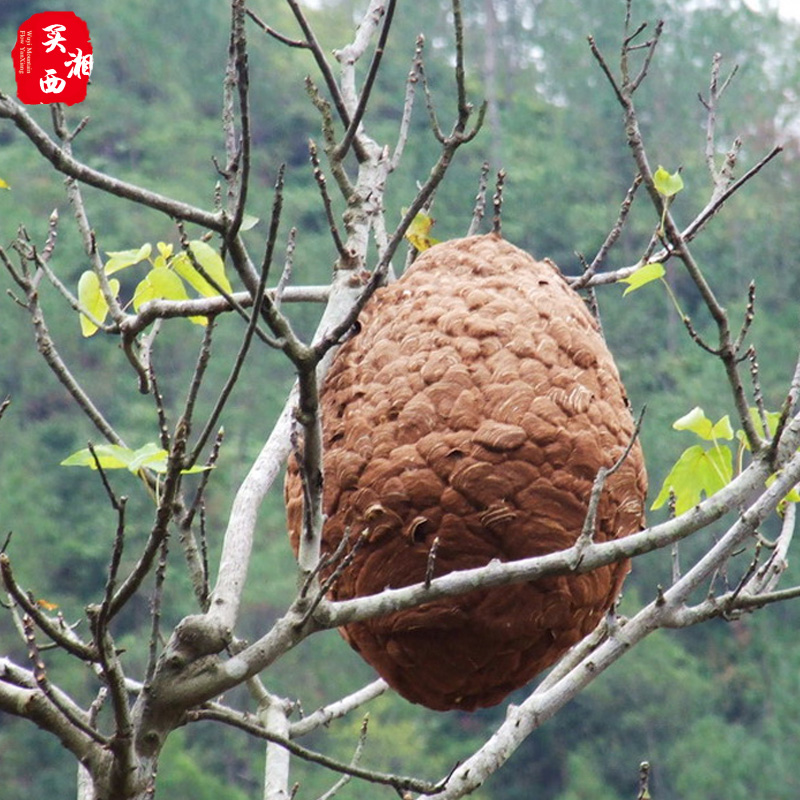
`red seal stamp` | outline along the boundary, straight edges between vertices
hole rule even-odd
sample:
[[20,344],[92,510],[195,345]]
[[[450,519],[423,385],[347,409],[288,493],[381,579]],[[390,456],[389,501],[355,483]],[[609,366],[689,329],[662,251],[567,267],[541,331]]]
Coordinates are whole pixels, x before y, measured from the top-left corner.
[[17,96],[24,104],[63,103],[70,105],[81,102],[85,99],[93,64],[93,54],[88,25],[73,12],[53,11],[34,14],[20,26],[12,55],[17,86]]

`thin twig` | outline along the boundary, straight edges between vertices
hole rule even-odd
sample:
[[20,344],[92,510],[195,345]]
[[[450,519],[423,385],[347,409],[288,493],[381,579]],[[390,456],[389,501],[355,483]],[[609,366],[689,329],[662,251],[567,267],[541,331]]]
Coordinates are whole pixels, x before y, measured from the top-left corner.
[[278,32],[266,23],[254,12],[247,7],[244,12],[267,34],[281,43],[292,48],[311,49],[308,41],[293,39]]
[[[249,325],[252,316],[247,313],[241,303],[216,280],[201,264],[194,253],[183,225],[179,221],[178,226],[181,244],[193,267],[214,289],[226,302],[229,307],[234,309]],[[280,349],[280,344],[257,326],[254,333],[266,344],[276,349]],[[243,270],[237,258],[233,257],[238,274],[243,275]],[[228,243],[232,257],[235,249],[234,245],[238,238]],[[279,178],[282,182],[282,170]]]
[[191,205],[173,199],[130,183],[113,178],[105,173],[87,166],[70,155],[65,148],[55,143],[24,109],[23,107],[6,94],[0,94],[0,118],[8,118],[30,140],[43,156],[62,174],[95,187],[107,193],[121,197],[134,203],[155,209],[171,217],[184,220],[218,232],[224,232],[225,225],[221,214],[213,214]]
[[23,611],[47,637],[57,644],[59,648],[82,660],[90,663],[96,661],[98,653],[92,646],[80,641],[74,633],[66,635],[58,624],[45,615],[37,605],[18,584],[14,576],[10,560],[6,552],[0,551],[0,575],[7,592]]
[[378,678],[355,692],[333,703],[318,709],[314,712],[291,724],[290,731],[290,738],[295,739],[308,734],[322,727],[327,727],[331,721],[342,717],[382,694],[388,689],[388,685],[383,678]]
[[168,534],[168,527],[173,518],[175,502],[178,494],[186,447],[186,428],[180,424],[174,435],[168,460],[166,474],[160,484],[160,493],[155,522],[152,527],[145,546],[136,564],[115,593],[109,605],[109,619],[116,615],[127,603],[150,572],[155,558],[161,546],[163,540]]
[[153,679],[156,670],[160,639],[160,626],[163,603],[163,593],[166,575],[168,550],[168,540],[165,536],[161,543],[160,554],[155,573],[155,584],[151,604],[151,628],[149,641],[147,666],[145,672],[145,684],[150,683]]
[[292,227],[289,232],[285,254],[284,266],[274,292],[274,303],[277,310],[279,311],[286,291],[289,285],[292,275],[294,263],[294,254],[296,245],[297,227]]
[[610,467],[601,467],[596,474],[590,494],[587,510],[581,532],[576,542],[577,562],[581,562],[583,549],[593,542],[596,531],[598,508],[606,480],[619,470],[627,458],[638,438],[646,411],[646,405],[640,413],[628,443],[619,457]]
[[481,222],[485,213],[486,201],[486,192],[488,181],[488,174],[490,167],[488,160],[483,162],[480,173],[478,186],[478,190],[476,194],[474,207],[470,225],[467,232],[467,236],[471,236],[476,234],[480,227]]
[[587,267],[580,278],[571,285],[573,289],[578,290],[588,285],[607,256],[612,247],[616,244],[623,230],[633,203],[637,189],[641,184],[641,176],[637,175],[627,192],[619,211],[616,221],[591,263]]
[[108,688],[114,717],[115,729],[113,740],[115,764],[123,775],[131,775],[137,766],[134,751],[132,714],[128,696],[128,685],[121,665],[116,647],[106,624],[100,618],[98,606],[89,606],[87,613],[99,654],[99,662],[102,672],[102,676]]
[[[363,719],[356,747],[350,762],[350,767],[357,767],[360,761],[366,741],[368,728],[369,714],[366,714]],[[326,792],[321,795],[317,800],[330,800],[354,777],[350,774],[345,774]]]
[[[609,78],[625,113],[625,129],[629,148],[653,203],[661,219],[664,235],[692,279],[716,325],[719,338],[718,356],[723,363],[736,407],[738,418],[752,451],[758,454],[766,445],[759,437],[749,413],[746,395],[738,367],[738,355],[734,348],[728,316],[702,272],[667,207],[667,201],[656,189],[651,168],[639,127],[638,115],[633,100],[633,92],[638,84],[631,82],[628,71],[629,38],[625,40],[621,58],[621,82],[617,82],[594,41],[590,42],[592,52]],[[656,36],[647,44],[653,52],[661,30],[657,25]]]
[[310,49],[317,64],[318,69],[323,76],[326,86],[332,98],[342,123],[346,128],[350,123],[350,117],[332,70],[325,56],[322,48],[319,44],[297,0],[286,0],[306,38],[306,46]]
[[[358,103],[341,142],[335,149],[333,153],[333,158],[343,160],[355,138],[367,107],[373,86],[379,70],[393,18],[397,0],[388,0],[381,32],[358,99]],[[364,150],[357,147],[356,152],[363,161],[364,158]]]
[[506,172],[504,169],[500,169],[497,174],[495,190],[493,197],[493,223],[492,227],[493,231],[497,236],[501,235],[501,220],[503,197],[503,191]]
[[313,140],[309,140],[309,154],[313,169],[313,175],[320,191],[327,220],[330,233],[337,251],[340,257],[346,261],[349,257],[349,253],[346,251],[337,227],[333,213],[331,199],[327,189],[326,180],[320,165],[318,154],[317,147]]
[[231,24],[230,57],[234,64],[239,103],[239,118],[241,129],[239,140],[239,148],[241,152],[240,168],[237,172],[237,189],[232,216],[226,218],[225,241],[227,245],[238,236],[244,215],[247,198],[250,174],[251,131],[250,126],[249,93],[249,75],[247,59],[246,29],[244,22],[245,12],[245,0],[234,0],[231,4],[232,20]]
[[397,141],[390,161],[390,170],[394,170],[398,167],[403,154],[410,130],[411,120],[417,85],[419,81],[422,62],[422,53],[424,48],[425,38],[420,34],[416,39],[414,55],[412,59],[412,65],[406,81],[406,92]]
[[649,789],[649,780],[650,764],[646,760],[640,763],[639,772],[639,786],[636,800],[650,800],[651,796]]
[[430,588],[431,582],[434,576],[436,557],[440,541],[439,535],[432,540],[427,559],[424,583],[426,588]]
[[203,708],[186,713],[188,721],[203,720],[215,720],[246,732],[251,735],[280,745],[296,756],[312,763],[316,763],[329,769],[374,783],[391,786],[400,792],[415,791],[430,794],[440,791],[443,787],[442,783],[432,783],[415,778],[373,771],[341,762],[301,746],[287,738],[278,736],[269,732],[251,718],[233,710],[214,703]]
[[108,745],[108,739],[101,734],[90,724],[81,711],[65,701],[60,692],[56,691],[48,679],[45,666],[40,654],[36,640],[33,620],[26,614],[23,618],[23,622],[28,650],[28,655],[33,667],[33,674],[37,686],[57,710],[69,723],[101,745]]
[[[236,384],[257,328],[258,315],[256,311],[265,301],[265,287],[269,266],[271,262],[278,230],[283,196],[283,169],[281,168],[276,184],[271,221],[264,261],[256,293],[253,299],[253,312],[249,317],[248,325],[238,353],[228,377],[196,443],[189,457],[188,464],[195,464],[213,431],[217,428],[219,418]],[[267,298],[266,303],[274,308],[274,303]],[[274,315],[267,320],[273,325]],[[283,329],[279,333],[285,334],[287,330]]]

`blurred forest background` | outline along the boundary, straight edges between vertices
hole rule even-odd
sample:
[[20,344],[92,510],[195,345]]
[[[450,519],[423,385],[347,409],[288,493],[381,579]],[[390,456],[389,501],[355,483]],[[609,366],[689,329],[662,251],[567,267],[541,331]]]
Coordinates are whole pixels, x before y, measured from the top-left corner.
[[[485,800],[633,800],[640,760],[652,762],[651,793],[656,800],[776,800],[800,797],[800,637],[800,604],[794,601],[742,619],[651,636],[528,741],[478,795]],[[721,150],[743,137],[738,175],[779,141],[786,150],[713,221],[694,248],[706,275],[730,309],[743,311],[750,279],[758,283],[754,331],[768,409],[779,408],[797,355],[800,233],[800,28],[768,10],[758,14],[739,1],[635,0],[634,19],[667,22],[649,78],[636,97],[652,161],[682,172],[686,187],[672,206],[679,221],[689,222],[711,194],[704,158],[706,116],[697,94],[707,92],[712,56],[721,52],[723,77],[738,63],[738,73],[724,99],[717,126]],[[466,0],[468,66],[473,99],[493,102],[483,133],[461,152],[435,201],[435,237],[461,237],[468,226],[482,161],[507,170],[503,224],[505,237],[538,257],[551,257],[570,276],[580,273],[579,252],[592,259],[613,222],[634,174],[616,101],[585,42],[591,32],[612,64],[620,47],[624,0]],[[88,101],[67,111],[73,125],[86,113],[92,120],[74,145],[78,159],[166,194],[211,207],[216,176],[211,158],[224,156],[219,120],[229,21],[225,0],[104,0],[5,0],[0,7],[0,44],[10,53],[18,24],[37,10],[72,9],[88,22],[96,57]],[[3,293],[0,315],[0,395],[14,401],[0,427],[0,539],[14,531],[9,548],[19,581],[72,617],[102,590],[115,522],[94,474],[58,465],[94,435],[36,353],[27,316]],[[620,285],[598,291],[604,328],[636,411],[648,404],[643,436],[653,496],[690,437],[672,430],[670,424],[697,404],[714,420],[731,411],[719,365],[690,341],[659,283],[623,299]],[[255,163],[249,213],[267,218],[278,165],[288,165],[283,234],[297,226],[296,284],[326,283],[335,255],[308,162],[307,139],[319,139],[320,121],[302,86],[313,66],[307,53],[282,47],[252,26],[249,33]],[[364,763],[436,779],[487,735],[504,710],[439,714],[386,695],[373,704]],[[169,741],[159,772],[159,797],[240,800],[260,796],[264,748],[242,734],[206,724],[179,731]],[[41,243],[56,207],[63,217],[53,267],[73,288],[87,263],[64,196],[62,181],[10,124],[0,123],[0,174],[12,188],[0,193],[0,243],[9,245],[20,223]],[[234,490],[279,410],[293,375],[278,354],[257,353],[225,414],[226,439],[211,494],[207,525],[213,565]],[[452,115],[448,2],[401,3],[366,124],[373,137],[394,144],[415,36],[426,33],[426,65],[443,122]],[[83,341],[74,312],[46,289],[44,303],[54,337],[103,410],[134,447],[157,438],[153,402],[139,395],[117,349],[98,337]],[[307,712],[372,679],[371,672],[333,632],[306,641],[264,678],[272,691],[298,699]],[[30,724],[0,716],[0,798],[72,797],[72,757]],[[266,505],[241,635],[255,636],[282,610],[295,584],[279,490]],[[104,252],[160,241],[178,243],[168,219],[86,189],[86,202]],[[390,182],[390,223],[426,176],[436,151],[420,101],[406,155]],[[197,354],[201,329],[181,321],[161,333],[155,356],[171,375],[163,390],[168,398],[178,391]],[[319,0],[308,13],[327,50],[349,42],[361,0]],[[672,575],[669,552],[637,560],[622,600],[649,599]],[[608,267],[635,264],[657,221],[644,197]],[[144,595],[119,622],[130,660],[144,659],[149,630],[148,598]],[[166,625],[195,609],[175,546]],[[348,760],[361,723],[346,720],[309,744]],[[54,655],[47,666],[65,687],[83,699],[89,682],[80,665]],[[288,36],[294,36],[294,19],[278,0],[254,0],[252,9]],[[300,798],[317,797],[335,778],[295,762]],[[128,521],[134,537],[138,507],[146,531],[151,514],[128,473],[114,476],[117,491],[133,495]],[[226,341],[235,354],[240,325],[231,319],[217,337],[216,386],[227,376]],[[0,615],[0,649],[24,661],[24,648],[6,615]],[[667,276],[687,313],[700,310],[693,289],[679,271]],[[390,796],[390,790],[349,784],[340,797]],[[292,308],[298,327],[311,331],[318,308]],[[11,58],[0,58],[0,87],[14,94]],[[248,234],[256,253],[263,223]],[[47,128],[49,111],[31,109]],[[693,324],[703,332],[708,322],[700,312]]]

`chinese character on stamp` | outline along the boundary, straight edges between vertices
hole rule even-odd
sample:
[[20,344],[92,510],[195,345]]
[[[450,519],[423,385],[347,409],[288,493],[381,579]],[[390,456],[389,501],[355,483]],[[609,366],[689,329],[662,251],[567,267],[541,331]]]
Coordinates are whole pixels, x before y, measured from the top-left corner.
[[93,55],[88,26],[81,18],[69,11],[35,13],[19,27],[17,38],[12,54],[17,84],[17,96],[22,103],[37,104],[58,102],[70,105],[81,102],[85,99],[93,64]]

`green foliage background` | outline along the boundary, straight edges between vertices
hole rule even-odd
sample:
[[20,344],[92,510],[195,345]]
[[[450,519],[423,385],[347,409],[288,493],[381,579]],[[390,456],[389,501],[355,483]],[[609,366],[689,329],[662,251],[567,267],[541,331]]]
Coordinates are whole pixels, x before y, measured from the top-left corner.
[[[638,763],[653,762],[652,794],[657,800],[791,798],[800,794],[795,764],[800,725],[800,612],[794,603],[736,621],[652,636],[534,736],[479,793],[485,800],[619,800],[635,797]],[[687,223],[710,193],[703,159],[704,113],[695,95],[706,90],[712,54],[723,53],[723,71],[740,64],[717,124],[721,144],[743,136],[742,165],[784,140],[786,154],[715,219],[695,248],[706,274],[735,317],[743,312],[748,281],[757,280],[759,313],[753,328],[768,407],[779,407],[796,356],[800,286],[800,188],[798,28],[771,13],[755,14],[742,2],[636,1],[636,18],[666,18],[666,34],[638,103],[652,158],[671,170],[681,165],[686,186],[672,208]],[[539,257],[550,256],[570,275],[581,270],[576,251],[592,258],[613,222],[632,177],[618,108],[585,44],[590,31],[611,59],[617,51],[625,4],[620,0],[497,0],[494,38],[486,37],[486,4],[466,1],[471,89],[476,100],[489,92],[499,112],[474,144],[461,153],[433,208],[439,240],[464,234],[483,160],[508,169],[503,224],[506,237]],[[97,168],[192,202],[210,205],[216,178],[211,158],[224,156],[219,123],[228,13],[224,0],[64,2],[7,2],[0,9],[0,40],[10,52],[17,25],[36,10],[68,8],[88,20],[95,50],[95,71],[86,104],[69,112],[72,121],[87,113],[92,121],[75,144],[78,157]],[[102,588],[114,527],[93,474],[57,465],[94,435],[36,354],[26,316],[7,297],[0,312],[0,394],[14,401],[0,428],[0,537],[13,530],[10,554],[20,581],[74,620]],[[714,420],[731,411],[720,368],[689,341],[660,286],[656,283],[622,300],[622,286],[599,292],[604,327],[635,407],[649,406],[643,438],[654,493],[689,439],[669,429],[673,420],[700,404]],[[319,138],[319,122],[301,86],[313,66],[307,53],[282,47],[250,31],[255,165],[249,212],[266,219],[277,167],[288,164],[284,232],[297,225],[296,283],[324,282],[334,256],[307,160],[307,137]],[[389,695],[373,704],[365,762],[384,769],[438,778],[487,735],[503,710],[436,715]],[[174,734],[161,762],[159,797],[258,797],[264,751],[239,733],[201,725]],[[8,245],[20,223],[40,242],[54,206],[63,216],[55,265],[61,279],[73,286],[88,264],[70,222],[61,180],[8,124],[0,124],[0,173],[13,190],[0,193],[0,244]],[[228,433],[208,510],[211,557],[219,546],[233,492],[274,419],[293,376],[281,358],[259,351],[223,420]],[[137,395],[116,348],[98,338],[83,340],[72,312],[45,290],[42,297],[55,338],[100,407],[135,447],[156,437],[152,402]],[[427,34],[427,69],[444,121],[453,112],[446,8],[429,4],[423,19],[402,2],[367,123],[374,136],[394,143],[408,62],[420,25]],[[0,793],[5,800],[70,795],[74,768],[64,750],[28,724],[0,716]],[[333,632],[306,642],[265,677],[271,688],[313,709],[370,680],[371,673]],[[264,509],[241,635],[255,637],[281,612],[294,586],[279,489]],[[167,219],[87,189],[90,215],[104,252],[177,237]],[[166,396],[178,402],[199,344],[200,329],[178,320],[160,334],[156,355]],[[391,179],[388,212],[395,219],[431,166],[435,147],[420,103],[404,163]],[[330,0],[309,12],[328,50],[347,41],[362,1]],[[646,600],[670,578],[670,554],[660,553],[636,562],[622,608]],[[149,598],[141,596],[118,622],[132,668],[145,659]],[[643,202],[608,266],[633,264],[658,220]],[[152,512],[127,474],[114,476],[119,491],[131,494],[129,552],[149,527]],[[167,626],[193,610],[177,546],[173,547]],[[87,703],[91,681],[77,666],[52,653],[46,658],[52,677]],[[361,720],[353,718],[307,743],[349,759]],[[210,385],[220,386],[242,331],[232,319],[221,326]],[[669,266],[667,278],[700,331],[709,325],[685,276]],[[331,776],[295,763],[300,798],[316,797],[334,780]],[[274,0],[257,0],[252,7],[280,30],[296,36],[289,12]],[[0,650],[24,661],[26,655],[6,615],[1,615]],[[342,798],[389,796],[389,791],[349,784]],[[13,94],[12,62],[0,58],[0,87]],[[318,309],[292,309],[297,326],[310,330]],[[710,532],[682,547],[686,556],[706,546]],[[264,230],[248,233],[254,251]],[[48,110],[31,109],[46,126]],[[485,68],[495,57],[493,81]]]

